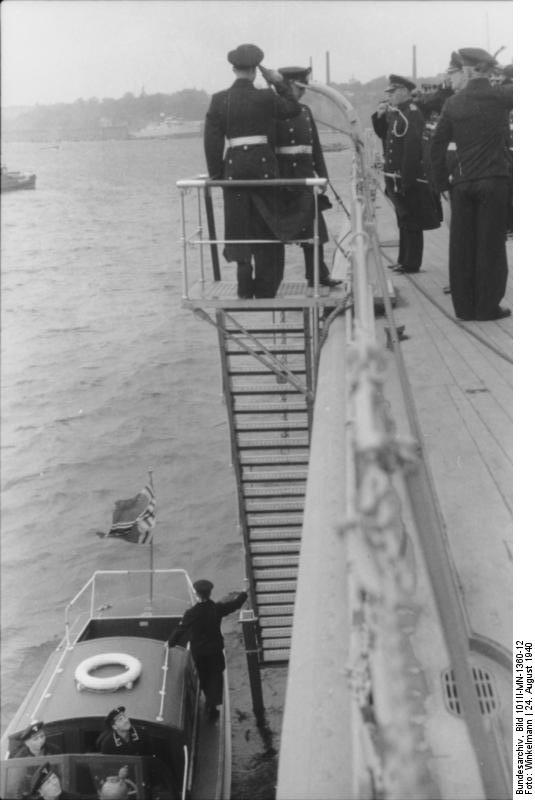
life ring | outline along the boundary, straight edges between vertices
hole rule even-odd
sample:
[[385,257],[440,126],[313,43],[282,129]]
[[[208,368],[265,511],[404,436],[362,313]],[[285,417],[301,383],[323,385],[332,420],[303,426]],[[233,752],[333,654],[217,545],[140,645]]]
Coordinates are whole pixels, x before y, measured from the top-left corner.
[[[126,653],[105,653],[92,656],[81,662],[76,668],[74,677],[79,691],[84,688],[96,691],[113,691],[123,687],[131,689],[134,683],[140,675],[142,670],[141,662],[136,658]],[[92,676],[91,672],[99,667],[119,664],[124,667],[125,671],[116,675],[105,677]]]

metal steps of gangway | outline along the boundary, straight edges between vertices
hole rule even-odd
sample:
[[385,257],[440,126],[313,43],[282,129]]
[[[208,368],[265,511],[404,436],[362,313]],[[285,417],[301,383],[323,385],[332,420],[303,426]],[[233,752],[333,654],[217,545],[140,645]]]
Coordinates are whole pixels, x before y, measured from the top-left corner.
[[[309,309],[294,309],[232,313],[233,320],[238,320],[239,328],[229,321],[220,340],[226,398],[229,415],[234,465],[238,484],[238,499],[249,573],[250,587],[258,617],[261,655],[259,660],[264,664],[287,663],[289,656],[308,467],[312,401],[296,387],[240,347],[237,340],[246,341],[251,350],[262,355],[259,342],[305,386],[311,388],[311,346]],[[246,329],[247,337],[240,328]]]

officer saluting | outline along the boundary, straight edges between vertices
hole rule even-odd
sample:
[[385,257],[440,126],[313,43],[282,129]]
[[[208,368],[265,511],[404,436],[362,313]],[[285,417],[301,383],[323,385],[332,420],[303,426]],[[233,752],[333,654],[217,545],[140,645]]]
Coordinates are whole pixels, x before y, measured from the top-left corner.
[[439,227],[440,223],[435,202],[429,189],[424,193],[426,177],[423,168],[422,139],[424,128],[423,116],[411,97],[411,92],[416,88],[413,82],[401,76],[392,74],[387,89],[391,106],[389,111],[383,102],[371,118],[375,132],[383,141],[385,164],[385,192],[394,204],[399,232],[398,272],[419,272],[423,254],[423,230]]
[[[258,67],[264,56],[262,50],[253,44],[244,44],[229,52],[227,57],[237,78],[230,88],[213,95],[206,117],[204,135],[205,153],[209,174],[212,179],[272,179],[280,176],[274,151],[268,141],[276,119],[298,116],[301,109],[280,75],[273,71],[260,68],[264,78],[276,88],[258,89],[253,85]],[[252,189],[228,189],[224,191],[225,211],[225,240],[266,239],[280,240],[276,196],[271,188]],[[238,296],[242,298],[261,297],[274,297],[282,278],[284,263],[284,249],[282,243],[253,245],[239,243],[226,245],[223,251],[226,261],[237,261]],[[252,255],[255,263],[255,279],[252,274]],[[228,144],[225,155],[225,136]]]
[[[275,147],[281,177],[290,179],[315,177],[328,178],[328,174],[315,121],[308,105],[300,103],[301,114],[288,120],[278,120],[276,124]],[[286,220],[293,229],[286,239],[309,239],[313,237],[314,200],[312,189],[288,189],[284,195],[288,202]],[[311,69],[300,67],[285,67],[278,70],[298,102],[304,93]],[[324,260],[323,245],[328,239],[327,229],[320,210],[318,222],[319,240],[319,284],[332,287],[342,282],[331,278]],[[313,286],[314,247],[311,243],[302,245],[305,261],[306,278],[309,286]]]

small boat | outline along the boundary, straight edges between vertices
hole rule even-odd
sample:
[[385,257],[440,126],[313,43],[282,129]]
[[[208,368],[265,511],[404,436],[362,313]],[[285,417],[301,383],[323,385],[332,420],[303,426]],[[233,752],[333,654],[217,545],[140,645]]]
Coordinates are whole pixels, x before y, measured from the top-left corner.
[[203,123],[200,121],[193,121],[172,117],[166,117],[162,115],[162,118],[157,122],[150,123],[140,130],[131,132],[130,138],[137,139],[164,139],[187,138],[201,136],[203,129]]
[[[126,783],[123,794],[132,800],[226,800],[231,794],[230,721],[227,683],[219,720],[210,721],[204,712],[198,677],[189,646],[169,648],[166,642],[187,608],[195,602],[194,588],[188,575],[183,569],[96,571],[65,609],[65,634],[19,708],[1,740],[0,797],[15,799],[28,797],[37,772],[48,762],[59,778],[65,794],[86,800],[107,796],[102,788],[106,782]],[[109,711],[123,705],[134,727],[150,742],[151,756],[102,755],[97,744]],[[45,723],[47,742],[59,749],[60,754],[31,757],[13,757],[22,730],[39,720]]]
[[36,182],[36,174],[27,174],[16,171],[8,171],[6,167],[2,166],[1,171],[1,192],[25,189],[34,189]]

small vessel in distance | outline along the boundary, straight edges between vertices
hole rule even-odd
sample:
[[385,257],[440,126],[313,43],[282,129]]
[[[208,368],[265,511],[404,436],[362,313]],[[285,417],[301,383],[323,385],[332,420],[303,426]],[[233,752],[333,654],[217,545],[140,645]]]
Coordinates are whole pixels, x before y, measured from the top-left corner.
[[203,125],[202,121],[194,120],[193,121],[175,117],[174,116],[163,116],[158,122],[150,123],[140,130],[130,133],[130,138],[139,139],[156,139],[179,138],[187,138],[200,136],[203,129]]
[[[117,570],[96,572],[65,609],[65,634],[19,708],[1,740],[0,797],[16,799],[28,797],[35,773],[48,761],[59,777],[64,792],[84,800],[99,799],[104,782],[126,776],[130,800],[186,800],[224,800],[230,796],[230,722],[227,685],[219,719],[211,723],[203,712],[197,673],[189,647],[168,647],[167,640],[188,607],[196,600],[189,575],[181,569],[159,570]],[[97,741],[104,728],[104,719],[112,708],[123,705],[136,730],[141,730],[150,743],[151,756],[102,755]],[[45,723],[48,742],[57,746],[61,754],[10,759],[22,730],[39,719]]]
[[1,192],[28,189],[34,189],[36,182],[36,174],[27,174],[17,171],[8,171],[6,167],[2,165],[1,170]]

